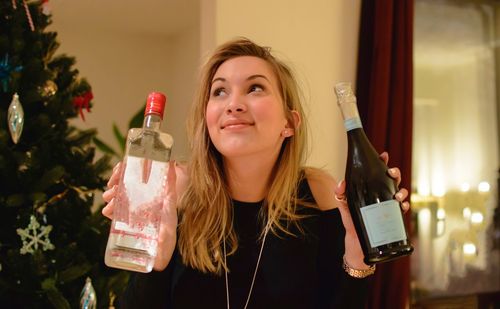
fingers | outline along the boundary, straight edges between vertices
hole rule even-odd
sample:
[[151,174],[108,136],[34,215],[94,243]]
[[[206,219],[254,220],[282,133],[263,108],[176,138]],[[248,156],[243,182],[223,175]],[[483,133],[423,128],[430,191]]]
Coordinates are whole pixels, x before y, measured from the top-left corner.
[[395,197],[397,201],[401,202],[401,207],[404,213],[406,213],[410,208],[410,203],[407,201],[405,201],[409,194],[408,190],[404,188],[401,188],[395,195]]
[[104,201],[107,203],[108,203],[115,197],[117,188],[119,186],[115,185],[109,189],[103,192],[102,196]]
[[102,195],[103,199],[107,204],[101,211],[103,215],[112,220],[113,215],[114,203],[114,197],[116,196],[117,186],[119,181],[119,177],[121,172],[121,162],[119,162],[114,166],[112,174],[107,184],[108,190],[104,191]]
[[[401,203],[401,207],[404,213],[405,213],[410,209],[410,205],[408,201],[404,201],[408,196],[408,190],[407,190],[403,188],[397,192],[395,196],[396,200],[397,200]],[[394,168],[390,168],[389,167],[388,172],[390,176],[391,177],[396,180],[396,185],[399,186],[401,182],[401,172],[399,168],[395,167]],[[388,153],[386,152],[382,152],[384,153],[380,154],[380,158],[387,164],[389,159]]]
[[113,219],[113,217],[114,201],[116,200],[112,199],[101,211],[104,216],[110,219]]
[[387,152],[385,151],[383,152],[379,155],[380,159],[382,159],[387,166],[389,160],[389,156]]
[[[340,181],[335,189],[335,193],[334,197],[337,202],[339,207],[342,208],[347,206],[347,200],[345,195],[346,185],[345,180]],[[409,194],[408,190],[402,187],[395,195],[396,200],[401,203],[401,208],[405,214],[410,208],[410,204],[408,201],[404,201],[408,198]],[[395,168],[389,170],[394,170],[393,172],[395,176],[399,177],[398,185],[400,181],[400,173],[399,169]]]
[[403,213],[406,213],[409,209],[410,211],[410,203],[407,201],[406,201],[401,204],[402,211],[403,209]]
[[401,188],[395,195],[396,200],[403,202],[408,196],[408,190],[404,188]]
[[335,189],[335,193],[334,197],[336,201],[337,201],[341,204],[347,205],[347,202],[345,194],[346,186],[346,184],[344,180],[341,180]]
[[391,177],[396,180],[396,183],[398,187],[401,182],[401,171],[396,167],[388,169],[388,172]]
[[111,176],[109,180],[108,179],[107,187],[110,188],[117,184],[118,184],[119,178],[121,173],[121,169],[122,165],[121,162],[118,162],[113,169],[112,175]]

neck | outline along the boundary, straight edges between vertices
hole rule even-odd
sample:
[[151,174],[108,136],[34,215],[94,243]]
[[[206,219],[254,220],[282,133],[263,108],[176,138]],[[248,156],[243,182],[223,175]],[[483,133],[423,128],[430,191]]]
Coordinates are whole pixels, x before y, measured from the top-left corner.
[[263,200],[267,194],[269,186],[272,171],[277,159],[277,155],[266,158],[259,157],[258,159],[245,157],[246,158],[229,159],[225,158],[224,163],[225,169],[230,190],[231,190],[231,197],[236,200],[244,202],[257,202]]

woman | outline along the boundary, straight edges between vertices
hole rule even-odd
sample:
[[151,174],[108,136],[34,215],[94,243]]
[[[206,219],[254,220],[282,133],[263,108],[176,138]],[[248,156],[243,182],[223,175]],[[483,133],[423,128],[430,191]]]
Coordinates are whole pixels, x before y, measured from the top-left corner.
[[[202,71],[201,84],[188,125],[192,154],[188,167],[170,165],[164,205],[158,255],[155,261],[155,271],[149,274],[134,274],[121,301],[121,307],[168,308],[333,308],[362,307],[366,298],[367,277],[375,270],[363,263],[363,255],[344,197],[345,183],[337,183],[323,170],[303,167],[306,134],[297,84],[289,68],[270,54],[270,50],[245,39],[238,39],[219,46]],[[112,216],[114,190],[119,172],[117,167],[108,184],[111,189],[102,194],[108,204],[102,211],[108,218]],[[409,193],[402,188],[395,197],[402,203]],[[393,168],[390,175],[400,182],[400,174],[398,168]],[[403,202],[403,209],[407,210],[410,204]],[[387,162],[388,156],[384,153],[380,157]]]

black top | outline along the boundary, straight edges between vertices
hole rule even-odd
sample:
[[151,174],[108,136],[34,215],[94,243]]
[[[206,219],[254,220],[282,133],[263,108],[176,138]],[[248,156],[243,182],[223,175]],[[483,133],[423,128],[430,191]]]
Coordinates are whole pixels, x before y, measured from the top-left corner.
[[[285,235],[281,233],[279,237],[269,232],[264,247],[248,308],[364,308],[367,293],[368,279],[356,279],[346,274],[342,267],[342,257],[344,253],[344,240],[345,232],[338,209],[323,211],[312,208],[300,207],[299,212],[308,216],[300,221],[304,234],[292,227],[291,230],[296,236]],[[138,273],[132,274],[126,291],[120,301],[119,308],[227,308],[225,275],[205,274],[184,265],[176,249],[170,263],[164,271],[146,274]],[[249,203],[234,201],[234,228],[239,240],[239,247],[235,254],[227,257],[227,261],[230,271],[228,275],[230,302],[230,308],[242,309],[246,301],[261,246],[258,236],[263,227],[257,217],[262,203]],[[300,185],[300,197],[305,200],[314,201],[307,181],[303,180]]]

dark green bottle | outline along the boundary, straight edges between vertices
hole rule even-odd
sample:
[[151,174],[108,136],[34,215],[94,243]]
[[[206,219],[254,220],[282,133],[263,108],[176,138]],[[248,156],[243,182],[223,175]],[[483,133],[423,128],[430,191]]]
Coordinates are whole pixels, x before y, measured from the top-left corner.
[[408,234],[404,225],[403,216],[400,203],[394,197],[398,190],[395,180],[389,176],[387,166],[381,159],[364,132],[357,108],[356,99],[352,91],[350,83],[340,83],[335,86],[335,90],[347,133],[348,143],[348,152],[345,179],[346,183],[346,194],[349,208],[364,255],[364,262],[369,265],[388,261],[409,255],[414,251],[409,241]]

